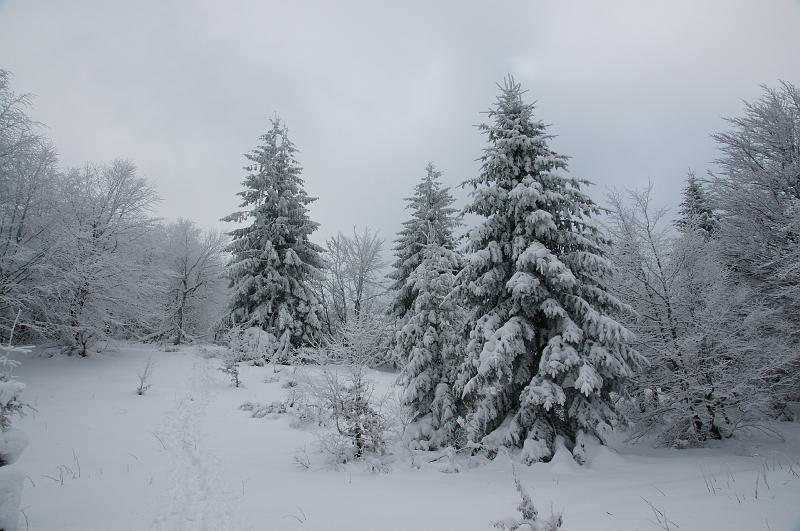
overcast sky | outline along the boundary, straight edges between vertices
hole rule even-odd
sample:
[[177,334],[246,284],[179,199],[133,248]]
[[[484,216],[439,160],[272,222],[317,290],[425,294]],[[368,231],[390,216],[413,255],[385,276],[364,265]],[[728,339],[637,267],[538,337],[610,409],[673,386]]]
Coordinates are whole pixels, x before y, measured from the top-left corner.
[[443,170],[445,182],[453,187],[475,174],[484,139],[474,127],[494,100],[496,84],[507,72],[515,75],[538,103],[539,117],[552,125],[555,149],[571,157],[571,173],[597,183],[590,193],[600,200],[607,186],[639,186],[652,178],[661,202],[676,203],[688,167],[703,174],[717,155],[708,133],[725,128],[723,117],[741,112],[741,100],[758,98],[761,83],[775,85],[780,78],[800,84],[800,0],[705,1],[465,2],[148,1],[70,1],[0,0],[0,67],[14,72],[13,88],[35,94],[34,117],[46,124],[66,166],[121,157],[135,161],[143,175],[155,182],[163,199],[158,213],[168,218],[187,217],[209,227],[225,227],[218,219],[236,209],[244,159],[276,111],[284,118],[298,147],[309,193],[318,197],[311,214],[322,225],[317,240],[355,225],[373,225],[391,240],[405,216],[403,201],[432,160]]

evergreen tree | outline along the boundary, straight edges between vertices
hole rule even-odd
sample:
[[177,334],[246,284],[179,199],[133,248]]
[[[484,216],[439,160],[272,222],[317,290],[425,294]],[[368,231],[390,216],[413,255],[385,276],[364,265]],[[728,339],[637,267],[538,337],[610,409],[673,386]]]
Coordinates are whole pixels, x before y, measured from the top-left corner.
[[454,237],[453,233],[459,222],[456,209],[451,206],[454,201],[449,189],[440,185],[441,171],[436,170],[432,162],[426,166],[426,174],[420,183],[415,186],[414,195],[406,199],[408,208],[412,210],[411,218],[403,223],[403,227],[395,241],[396,260],[394,264],[394,270],[389,276],[394,282],[391,288],[397,292],[390,309],[393,315],[402,317],[415,306],[413,296],[406,281],[410,275],[421,263],[423,250],[429,243],[441,245],[448,249],[454,249]]
[[712,235],[715,231],[717,225],[717,221],[713,210],[709,204],[706,192],[702,185],[697,179],[693,172],[689,172],[687,179],[687,184],[683,193],[683,201],[681,202],[679,211],[681,216],[676,222],[677,229],[683,232],[703,231],[708,236]]
[[314,201],[304,190],[300,166],[295,157],[296,149],[288,137],[288,129],[276,118],[268,132],[260,137],[261,144],[245,157],[251,162],[245,168],[248,174],[243,183],[245,189],[238,194],[242,199],[241,207],[250,209],[233,213],[222,220],[234,222],[252,221],[248,226],[235,229],[229,233],[233,240],[227,250],[233,255],[228,267],[233,291],[230,308],[232,324],[243,327],[259,327],[271,334],[274,340],[271,350],[277,360],[285,362],[293,348],[309,343],[321,329],[320,315],[321,309],[310,282],[324,265],[320,247],[309,241],[309,237],[319,225],[309,219],[307,205]]
[[580,432],[602,437],[618,419],[609,394],[622,392],[621,385],[640,358],[627,344],[630,333],[610,315],[625,308],[606,290],[605,283],[611,267],[603,255],[606,242],[590,219],[600,210],[579,188],[588,182],[560,175],[568,160],[550,149],[545,125],[533,117],[534,104],[524,103],[522,87],[510,77],[506,79],[495,105],[488,113],[491,123],[479,126],[488,137],[479,176],[466,182],[474,187],[473,200],[465,211],[485,217],[485,221],[470,232],[465,266],[457,277],[458,288],[464,295],[470,328],[464,363],[457,384],[468,410],[467,430],[470,440],[490,444],[523,446],[523,458],[529,462],[551,458],[559,435],[571,446]]
[[459,268],[459,259],[456,253],[440,244],[430,242],[422,251],[422,261],[411,273],[403,286],[414,302],[408,313],[406,322],[397,334],[395,351],[404,364],[399,383],[404,386],[403,402],[410,407],[417,417],[426,421],[419,439],[428,441],[428,446],[439,447],[453,444],[456,431],[456,403],[452,387],[460,361],[458,352],[460,343],[457,338],[456,328],[460,320],[460,310],[452,299],[448,297],[454,286],[455,274]]

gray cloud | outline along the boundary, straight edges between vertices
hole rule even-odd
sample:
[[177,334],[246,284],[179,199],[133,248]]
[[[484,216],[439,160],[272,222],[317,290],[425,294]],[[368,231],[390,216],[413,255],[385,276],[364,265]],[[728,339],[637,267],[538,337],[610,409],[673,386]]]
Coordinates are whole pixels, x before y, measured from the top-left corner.
[[742,100],[758,97],[760,83],[775,84],[778,78],[800,83],[800,6],[797,1],[559,2],[299,2],[189,1],[139,2],[6,0],[0,3],[0,66],[15,72],[15,88],[36,94],[34,117],[46,123],[66,165],[121,157],[133,158],[144,174],[159,184],[164,217],[189,217],[207,226],[224,227],[217,219],[235,209],[244,158],[275,111],[285,119],[299,148],[309,192],[320,198],[311,212],[322,225],[320,239],[356,224],[378,227],[390,240],[405,216],[402,199],[422,175],[428,159],[438,163],[448,184],[456,185],[475,173],[483,139],[474,127],[493,100],[498,80],[513,72],[539,103],[539,116],[553,125],[555,147],[572,158],[571,171],[598,184],[592,192],[599,199],[605,186],[637,186],[652,177],[664,202],[675,202],[687,167],[703,173],[716,155],[708,133],[726,127],[721,116],[738,114]]

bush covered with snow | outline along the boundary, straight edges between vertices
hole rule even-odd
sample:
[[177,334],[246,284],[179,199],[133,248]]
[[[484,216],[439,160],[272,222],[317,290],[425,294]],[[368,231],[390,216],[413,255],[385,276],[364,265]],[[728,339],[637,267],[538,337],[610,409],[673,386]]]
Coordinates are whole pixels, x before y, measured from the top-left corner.
[[221,355],[222,366],[218,369],[227,375],[230,379],[232,385],[237,388],[242,385],[240,378],[239,364],[241,360],[238,354],[234,350],[229,350]]
[[299,410],[305,411],[305,420],[310,420],[309,411],[313,411],[313,416],[319,429],[318,441],[322,451],[334,464],[342,464],[371,456],[380,456],[386,452],[387,444],[388,421],[376,401],[374,395],[374,386],[366,376],[365,367],[354,366],[348,368],[334,369],[326,369],[317,378],[309,377],[304,386],[303,392],[306,396],[296,400],[297,392],[294,388],[290,390]]
[[364,369],[354,367],[344,379],[332,372],[326,372],[320,397],[330,415],[334,430],[331,437],[323,438],[324,449],[338,461],[343,463],[355,459],[359,459],[368,454],[382,454],[385,450],[386,422],[383,416],[372,404],[374,386],[366,379]]
[[523,486],[515,472],[514,476],[515,486],[521,500],[517,507],[520,517],[509,517],[493,522],[493,527],[506,531],[557,531],[562,530],[561,524],[563,520],[561,514],[554,514],[546,519],[540,518],[537,510],[530,496]]
[[258,327],[232,327],[225,336],[225,340],[231,352],[226,355],[240,361],[249,361],[256,365],[263,365],[272,358],[276,344],[276,339],[274,335]]
[[29,349],[22,347],[6,347],[0,346],[0,432],[4,433],[11,429],[12,420],[14,416],[23,416],[26,405],[21,397],[25,387],[23,383],[16,380],[13,374],[13,369],[19,365],[19,362],[9,357],[9,355],[12,351],[27,353]]
[[152,385],[150,381],[152,374],[154,364],[152,358],[153,357],[149,357],[146,362],[142,369],[137,374],[139,383],[136,390],[136,393],[141,396],[145,395],[145,394]]
[[371,315],[365,314],[350,319],[345,323],[333,334],[323,338],[319,344],[299,349],[296,354],[296,361],[303,363],[311,363],[323,365],[333,364],[338,365],[356,365],[373,368],[391,366],[395,360],[394,354],[390,346],[393,331],[391,322],[386,316],[379,313]]
[[0,346],[0,529],[4,531],[14,531],[18,530],[19,511],[24,474],[13,466],[27,445],[27,439],[24,434],[11,428],[13,417],[23,415],[26,405],[22,400],[21,394],[25,389],[25,385],[15,379],[13,371],[20,363],[9,356],[13,353],[20,354],[28,354],[31,347],[13,347],[12,343],[14,327],[12,327],[11,335],[6,346]]

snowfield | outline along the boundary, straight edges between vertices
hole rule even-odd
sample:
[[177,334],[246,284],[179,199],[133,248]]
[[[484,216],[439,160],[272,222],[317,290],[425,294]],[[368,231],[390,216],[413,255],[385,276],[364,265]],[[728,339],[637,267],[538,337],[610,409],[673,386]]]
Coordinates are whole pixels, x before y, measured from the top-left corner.
[[[299,424],[292,414],[271,414],[259,419],[238,408],[245,402],[268,403],[284,400],[290,391],[282,385],[295,374],[292,368],[242,367],[243,388],[232,388],[215,359],[207,359],[197,347],[184,347],[178,352],[164,352],[150,346],[123,345],[115,351],[91,359],[27,357],[16,373],[27,386],[24,398],[38,410],[16,424],[31,441],[16,466],[26,474],[22,505],[30,531],[220,530],[491,530],[493,521],[514,516],[518,500],[508,456],[502,454],[492,461],[456,459],[457,474],[450,459],[420,452],[415,455],[398,445],[380,473],[361,461],[333,469],[318,449],[315,427]],[[515,469],[542,515],[561,511],[568,531],[711,530],[800,530],[800,423],[778,424],[787,441],[779,442],[758,434],[729,441],[717,448],[698,450],[653,449],[645,444],[592,449],[590,464],[580,468],[568,455],[557,454],[553,462]],[[143,397],[136,394],[137,375],[151,355],[154,362],[152,386]],[[371,371],[377,396],[390,392],[397,375]],[[320,371],[314,366],[296,373]]]

